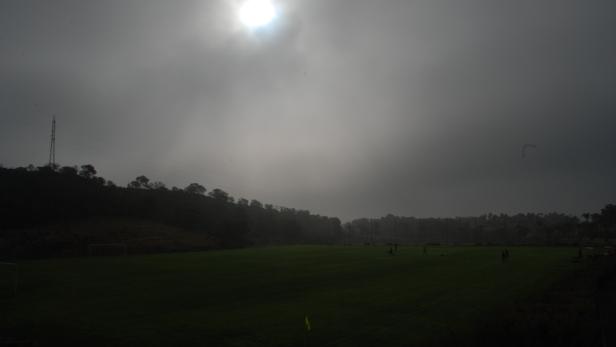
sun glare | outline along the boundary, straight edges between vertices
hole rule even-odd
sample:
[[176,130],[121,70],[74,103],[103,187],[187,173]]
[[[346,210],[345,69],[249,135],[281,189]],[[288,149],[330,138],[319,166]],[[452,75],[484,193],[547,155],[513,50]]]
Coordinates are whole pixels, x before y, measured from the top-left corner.
[[270,0],[246,0],[241,6],[239,10],[239,19],[243,25],[251,29],[254,29],[266,26],[276,18],[276,8]]

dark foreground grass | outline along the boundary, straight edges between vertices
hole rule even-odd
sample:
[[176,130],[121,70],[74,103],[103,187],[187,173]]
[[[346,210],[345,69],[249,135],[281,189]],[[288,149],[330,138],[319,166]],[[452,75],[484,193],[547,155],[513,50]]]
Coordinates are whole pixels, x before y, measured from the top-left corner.
[[[19,264],[20,283],[17,296],[0,298],[0,332],[5,339],[33,341],[40,345],[191,346],[390,346],[437,345],[439,341],[462,340],[475,333],[481,322],[521,300],[544,290],[557,280],[586,265],[570,262],[577,250],[569,248],[512,248],[509,262],[501,263],[500,248],[482,247],[433,247],[424,255],[421,248],[403,247],[392,257],[381,247],[353,247],[296,246],[212,252],[119,257],[82,258],[23,262]],[[309,318],[313,330],[306,332],[304,316]]]

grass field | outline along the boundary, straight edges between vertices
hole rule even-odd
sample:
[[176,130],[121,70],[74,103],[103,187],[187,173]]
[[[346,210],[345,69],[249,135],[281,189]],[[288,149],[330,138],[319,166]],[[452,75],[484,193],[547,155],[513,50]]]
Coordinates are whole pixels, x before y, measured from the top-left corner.
[[[13,339],[36,341],[40,345],[106,345],[129,346],[139,345],[260,346],[401,346],[436,344],[443,338],[461,338],[476,331],[479,322],[498,317],[498,312],[519,300],[542,291],[559,278],[583,265],[570,262],[577,250],[569,248],[511,248],[511,260],[501,264],[500,248],[482,247],[432,247],[425,256],[420,247],[401,247],[396,255],[390,256],[383,247],[293,246],[229,251],[118,257],[100,257],[28,261],[19,263],[19,290],[16,297],[0,297],[0,333]],[[306,332],[304,318],[308,315],[313,330]],[[3,273],[3,280],[11,275]]]

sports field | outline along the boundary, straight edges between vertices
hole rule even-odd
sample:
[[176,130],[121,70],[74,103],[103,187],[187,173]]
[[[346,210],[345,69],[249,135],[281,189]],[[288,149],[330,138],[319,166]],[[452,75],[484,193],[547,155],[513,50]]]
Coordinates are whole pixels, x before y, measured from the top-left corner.
[[[498,312],[531,295],[539,293],[565,274],[582,266],[571,261],[577,250],[570,248],[510,248],[511,256],[508,262],[501,262],[501,247],[430,247],[425,255],[421,247],[401,247],[394,256],[387,253],[388,248],[372,246],[292,246],[211,252],[117,257],[102,257],[28,261],[19,263],[19,287],[16,298],[7,289],[0,299],[0,334],[15,340],[33,341],[39,345],[196,346],[402,346],[438,344],[441,339],[462,338],[475,332],[481,322],[498,318]],[[2,286],[10,288],[11,268],[2,269]]]

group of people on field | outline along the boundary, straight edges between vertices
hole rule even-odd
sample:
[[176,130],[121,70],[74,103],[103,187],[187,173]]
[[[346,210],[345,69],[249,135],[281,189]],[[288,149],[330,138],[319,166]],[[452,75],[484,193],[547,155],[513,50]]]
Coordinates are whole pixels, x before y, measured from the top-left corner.
[[[501,261],[504,263],[508,261],[510,257],[510,253],[508,248],[501,250]],[[392,243],[388,244],[389,248],[387,252],[388,254],[393,256],[398,250],[398,244],[396,243],[390,244]],[[423,247],[423,255],[427,254],[427,247],[425,244]]]

